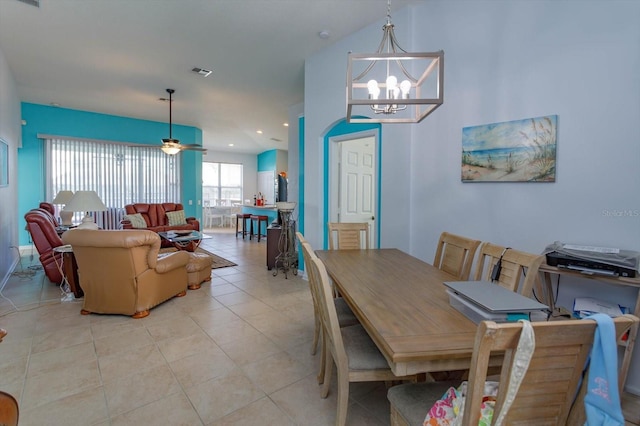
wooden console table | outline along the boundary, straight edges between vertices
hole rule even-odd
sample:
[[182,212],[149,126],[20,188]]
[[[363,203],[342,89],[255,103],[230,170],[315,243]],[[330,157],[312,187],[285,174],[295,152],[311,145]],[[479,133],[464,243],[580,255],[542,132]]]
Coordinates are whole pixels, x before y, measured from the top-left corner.
[[[545,287],[545,301],[553,312],[555,308],[554,296],[551,279],[551,274],[571,276],[586,279],[591,279],[610,284],[624,286],[635,287],[638,291],[632,313],[632,314],[640,318],[640,278],[614,277],[599,275],[590,275],[579,272],[551,266],[544,263],[539,267],[539,272],[543,275]],[[638,324],[636,323],[631,327],[627,341],[619,343],[625,347],[625,351],[621,367],[620,368],[619,386],[622,391],[625,384],[629,367],[631,362],[633,350],[638,331]]]

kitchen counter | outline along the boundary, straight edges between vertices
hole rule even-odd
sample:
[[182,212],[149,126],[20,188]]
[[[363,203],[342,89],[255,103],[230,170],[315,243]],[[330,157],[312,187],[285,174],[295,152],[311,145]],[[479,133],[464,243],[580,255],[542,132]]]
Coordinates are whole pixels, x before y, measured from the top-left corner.
[[265,210],[276,210],[276,206],[274,205],[255,206],[253,205],[242,205],[243,209],[246,208],[256,209]]
[[[275,205],[256,206],[250,205],[242,205],[242,213],[245,214],[259,215],[268,216],[268,221],[267,225],[273,222],[277,222],[278,216],[278,211]],[[265,227],[263,234],[267,235],[266,229]]]

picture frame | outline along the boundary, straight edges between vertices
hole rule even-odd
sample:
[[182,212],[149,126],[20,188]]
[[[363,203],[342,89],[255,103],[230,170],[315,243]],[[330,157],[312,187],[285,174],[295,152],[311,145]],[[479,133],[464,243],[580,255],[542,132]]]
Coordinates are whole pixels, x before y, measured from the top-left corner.
[[8,178],[9,174],[8,167],[9,169],[9,153],[8,144],[4,140],[0,139],[0,187],[4,187],[8,186],[9,182]]
[[555,182],[556,170],[557,115],[544,116],[468,127],[464,127],[462,131],[462,149],[461,178],[462,182]]

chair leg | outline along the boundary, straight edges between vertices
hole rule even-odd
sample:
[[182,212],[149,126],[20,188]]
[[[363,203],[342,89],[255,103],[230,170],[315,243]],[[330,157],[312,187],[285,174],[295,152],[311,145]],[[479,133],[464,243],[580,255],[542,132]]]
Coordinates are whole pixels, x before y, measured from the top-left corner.
[[260,242],[261,238],[261,222],[262,222],[259,218],[257,221],[257,234],[258,238],[257,241]]
[[349,400],[349,383],[348,378],[344,378],[338,377],[338,396],[337,409],[336,426],[343,426],[346,424],[347,416],[347,412]]
[[133,317],[131,318],[138,319],[143,318],[148,316],[150,314],[149,310],[145,310],[143,311],[137,312],[131,316]]

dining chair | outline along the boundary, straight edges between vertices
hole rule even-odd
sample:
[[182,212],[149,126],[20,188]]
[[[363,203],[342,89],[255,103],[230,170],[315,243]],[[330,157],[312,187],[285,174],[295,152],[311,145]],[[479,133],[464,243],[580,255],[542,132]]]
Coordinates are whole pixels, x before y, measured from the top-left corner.
[[224,218],[222,212],[216,207],[206,207],[204,209],[205,219],[204,217],[205,228],[209,229],[214,227],[214,222],[218,227],[223,226],[224,222]]
[[369,250],[369,227],[368,223],[347,223],[329,222],[328,225],[329,250],[339,249],[343,250],[352,249],[358,250],[364,248]]
[[[519,293],[530,298],[534,285],[538,280],[538,270],[545,257],[543,256],[524,252],[507,247],[497,245],[487,242],[481,245],[474,279],[492,281],[508,289]],[[498,273],[494,272],[499,269]]]
[[309,267],[312,274],[317,278],[323,342],[323,354],[326,359],[326,365],[321,395],[322,399],[328,397],[334,362],[337,369],[337,376],[338,400],[337,404],[336,425],[341,426],[346,424],[349,399],[349,383],[354,382],[416,380],[416,375],[398,377],[393,374],[385,358],[371,339],[361,324],[344,327],[340,327],[328,275],[325,266],[319,258],[310,258]]
[[[314,311],[314,321],[315,325],[314,334],[311,351],[312,356],[316,354],[322,331],[320,310],[319,305],[319,286],[317,276],[314,274],[310,264],[311,259],[317,258],[311,246],[300,232],[295,232],[301,247],[312,298]],[[333,298],[333,299],[340,327],[344,327],[359,324],[358,320],[342,297]],[[324,344],[320,343],[322,348],[321,353],[321,365],[318,377],[318,382],[323,383],[325,367]]]
[[[507,392],[512,373],[520,368],[514,356],[523,326],[522,322],[497,323],[490,321],[483,321],[478,325],[473,352],[462,421],[462,426],[477,425],[480,417],[484,386],[491,355],[502,355],[499,384],[494,411],[494,422],[507,397],[514,398],[503,424],[551,425],[584,424],[585,417],[583,400],[586,380],[582,381],[583,371],[593,343],[596,322],[588,320],[566,320],[550,322],[532,322],[535,339],[535,346],[529,366],[514,396]],[[387,391],[391,409],[391,426],[422,425],[428,412],[435,402],[440,399],[449,386],[457,387],[460,382],[431,382],[394,386]],[[622,337],[639,319],[633,315],[624,315],[613,320],[618,338]]]
[[447,273],[456,276],[458,280],[468,280],[475,254],[481,242],[482,241],[476,240],[446,232],[442,232],[439,239],[433,265]]

